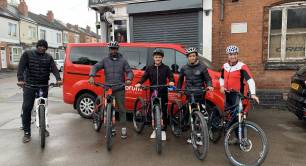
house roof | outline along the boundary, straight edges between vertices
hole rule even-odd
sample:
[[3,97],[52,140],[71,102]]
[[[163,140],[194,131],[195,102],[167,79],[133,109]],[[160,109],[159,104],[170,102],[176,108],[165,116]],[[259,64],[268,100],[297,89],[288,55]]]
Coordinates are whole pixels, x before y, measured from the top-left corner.
[[24,21],[30,22],[35,24],[36,22],[28,16],[23,16],[25,15],[21,14],[17,8],[17,7],[9,5],[8,4],[7,9],[12,15],[13,15],[21,20],[26,20]]
[[21,20],[20,19],[12,14],[8,9],[4,8],[1,8],[0,6],[0,17],[3,17],[17,21]]
[[45,16],[41,14],[38,15],[34,13],[30,12],[29,13],[29,17],[37,22],[39,26],[40,25],[43,26],[57,30],[65,30],[66,28],[61,26],[57,24],[56,25],[56,21],[52,22],[50,22],[47,20],[47,16]]

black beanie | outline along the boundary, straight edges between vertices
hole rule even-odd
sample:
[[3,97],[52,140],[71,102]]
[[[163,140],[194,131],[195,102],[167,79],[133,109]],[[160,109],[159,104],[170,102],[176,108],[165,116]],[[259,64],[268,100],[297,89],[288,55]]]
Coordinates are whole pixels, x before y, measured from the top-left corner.
[[45,40],[42,39],[38,41],[36,45],[36,49],[38,46],[42,46],[46,48],[47,50],[48,48],[48,44],[46,40]]

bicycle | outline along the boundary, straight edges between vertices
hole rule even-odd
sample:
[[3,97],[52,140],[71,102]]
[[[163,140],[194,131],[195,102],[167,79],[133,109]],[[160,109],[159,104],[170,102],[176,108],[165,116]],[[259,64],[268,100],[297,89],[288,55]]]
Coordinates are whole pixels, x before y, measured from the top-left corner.
[[205,93],[207,89],[178,89],[177,92],[190,92],[190,98],[186,104],[182,105],[180,101],[176,100],[171,104],[170,115],[170,124],[172,133],[177,137],[181,135],[181,133],[187,131],[191,126],[191,132],[190,134],[191,142],[195,156],[200,160],[203,160],[207,155],[209,147],[209,142],[207,122],[208,116],[206,117],[204,116],[206,112],[205,107],[201,109],[200,103],[195,101],[194,92],[199,92]]
[[[221,138],[223,132],[225,137],[224,142],[224,146],[227,157],[231,163],[231,164],[239,166],[257,166],[263,163],[268,153],[269,147],[266,135],[262,129],[256,123],[246,120],[249,109],[247,108],[251,105],[250,101],[251,99],[249,94],[246,96],[234,90],[230,90],[226,92],[228,92],[237,94],[235,105],[225,108],[223,114],[216,110],[210,113],[209,121],[209,125],[210,140],[215,143]],[[251,153],[252,148],[254,151],[254,147],[256,151],[259,147],[259,151]],[[250,157],[256,156],[256,159],[251,161]],[[243,100],[246,104],[246,107],[243,108]],[[238,140],[235,142],[231,144],[231,140]],[[234,144],[239,146],[230,146]],[[257,140],[257,136],[259,139]],[[242,152],[242,154],[239,153]]]
[[143,131],[145,125],[147,125],[151,123],[151,125],[156,134],[156,150],[158,154],[161,154],[162,148],[162,132],[161,130],[164,125],[163,118],[161,102],[161,98],[159,97],[158,96],[158,88],[165,87],[171,87],[173,86],[163,85],[155,85],[151,86],[141,86],[142,89],[147,90],[151,89],[153,91],[150,98],[149,99],[146,91],[146,99],[145,101],[142,97],[138,97],[135,102],[134,107],[133,118],[133,122],[135,131],[139,134]]
[[116,121],[115,118],[115,110],[116,104],[114,96],[112,96],[112,88],[115,87],[125,86],[126,85],[121,83],[119,84],[112,84],[94,83],[95,86],[102,87],[103,89],[103,94],[96,99],[95,104],[95,108],[93,114],[92,113],[93,119],[93,127],[95,131],[99,132],[103,124],[104,126],[105,124],[106,132],[106,138],[107,150],[110,151],[112,147],[113,142],[112,140],[113,134],[112,130],[114,126]]
[[35,98],[33,110],[35,114],[35,119],[34,121],[37,128],[39,128],[39,132],[41,143],[41,148],[45,148],[46,128],[50,127],[49,126],[48,119],[48,108],[47,110],[48,103],[48,98],[44,98],[44,93],[42,88],[50,87],[48,88],[50,89],[54,87],[58,87],[61,86],[54,83],[50,83],[49,85],[39,85],[29,84],[25,84],[25,87],[37,90],[39,91],[35,92]]

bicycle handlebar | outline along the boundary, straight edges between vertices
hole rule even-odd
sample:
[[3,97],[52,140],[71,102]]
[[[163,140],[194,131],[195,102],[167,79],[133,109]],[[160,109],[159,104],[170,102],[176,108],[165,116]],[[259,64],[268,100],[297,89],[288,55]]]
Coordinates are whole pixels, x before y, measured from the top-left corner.
[[94,85],[100,87],[107,88],[111,88],[117,86],[122,86],[122,87],[127,85],[123,83],[113,84],[108,84],[95,82]]
[[206,88],[203,88],[199,89],[177,89],[174,91],[183,92],[197,92],[202,91],[200,92],[205,92],[208,90]]
[[35,87],[39,88],[50,87],[60,87],[60,85],[56,83],[51,83],[47,85],[37,84],[31,84],[25,83],[24,86],[32,87],[36,88]]

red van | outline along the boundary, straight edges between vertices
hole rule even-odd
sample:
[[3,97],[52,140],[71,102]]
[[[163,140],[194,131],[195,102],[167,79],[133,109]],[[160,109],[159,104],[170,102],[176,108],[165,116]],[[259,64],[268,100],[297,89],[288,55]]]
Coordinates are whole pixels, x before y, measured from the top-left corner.
[[[66,57],[64,66],[63,87],[63,94],[64,102],[73,105],[74,109],[76,109],[83,118],[91,118],[92,111],[94,110],[94,103],[96,96],[102,94],[102,89],[88,84],[90,67],[107,56],[108,56],[108,50],[107,43],[80,43],[76,44],[68,44],[66,51]],[[153,64],[152,54],[153,50],[157,48],[163,49],[165,56],[163,62],[171,68],[175,74],[175,80],[177,81],[179,72],[182,66],[186,64],[187,60],[184,54],[185,51],[183,46],[175,44],[144,43],[120,43],[119,51],[128,61],[134,73],[134,79],[132,85],[126,87],[126,96],[125,105],[128,111],[132,111],[134,106],[134,102],[138,96],[145,97],[145,91],[134,87],[134,86],[140,79],[144,72],[144,70],[147,64]],[[220,73],[213,70],[210,62],[201,56],[200,55],[200,60],[206,64],[209,68],[209,73],[212,79],[215,90],[214,92],[206,94],[206,99],[209,107],[215,107],[223,110],[224,101],[223,96],[219,91],[220,87],[218,79],[220,77]],[[104,82],[104,71],[102,70],[97,73],[96,82]],[[169,103],[176,98],[175,92],[169,92]],[[148,84],[148,80],[147,82],[144,84]]]

